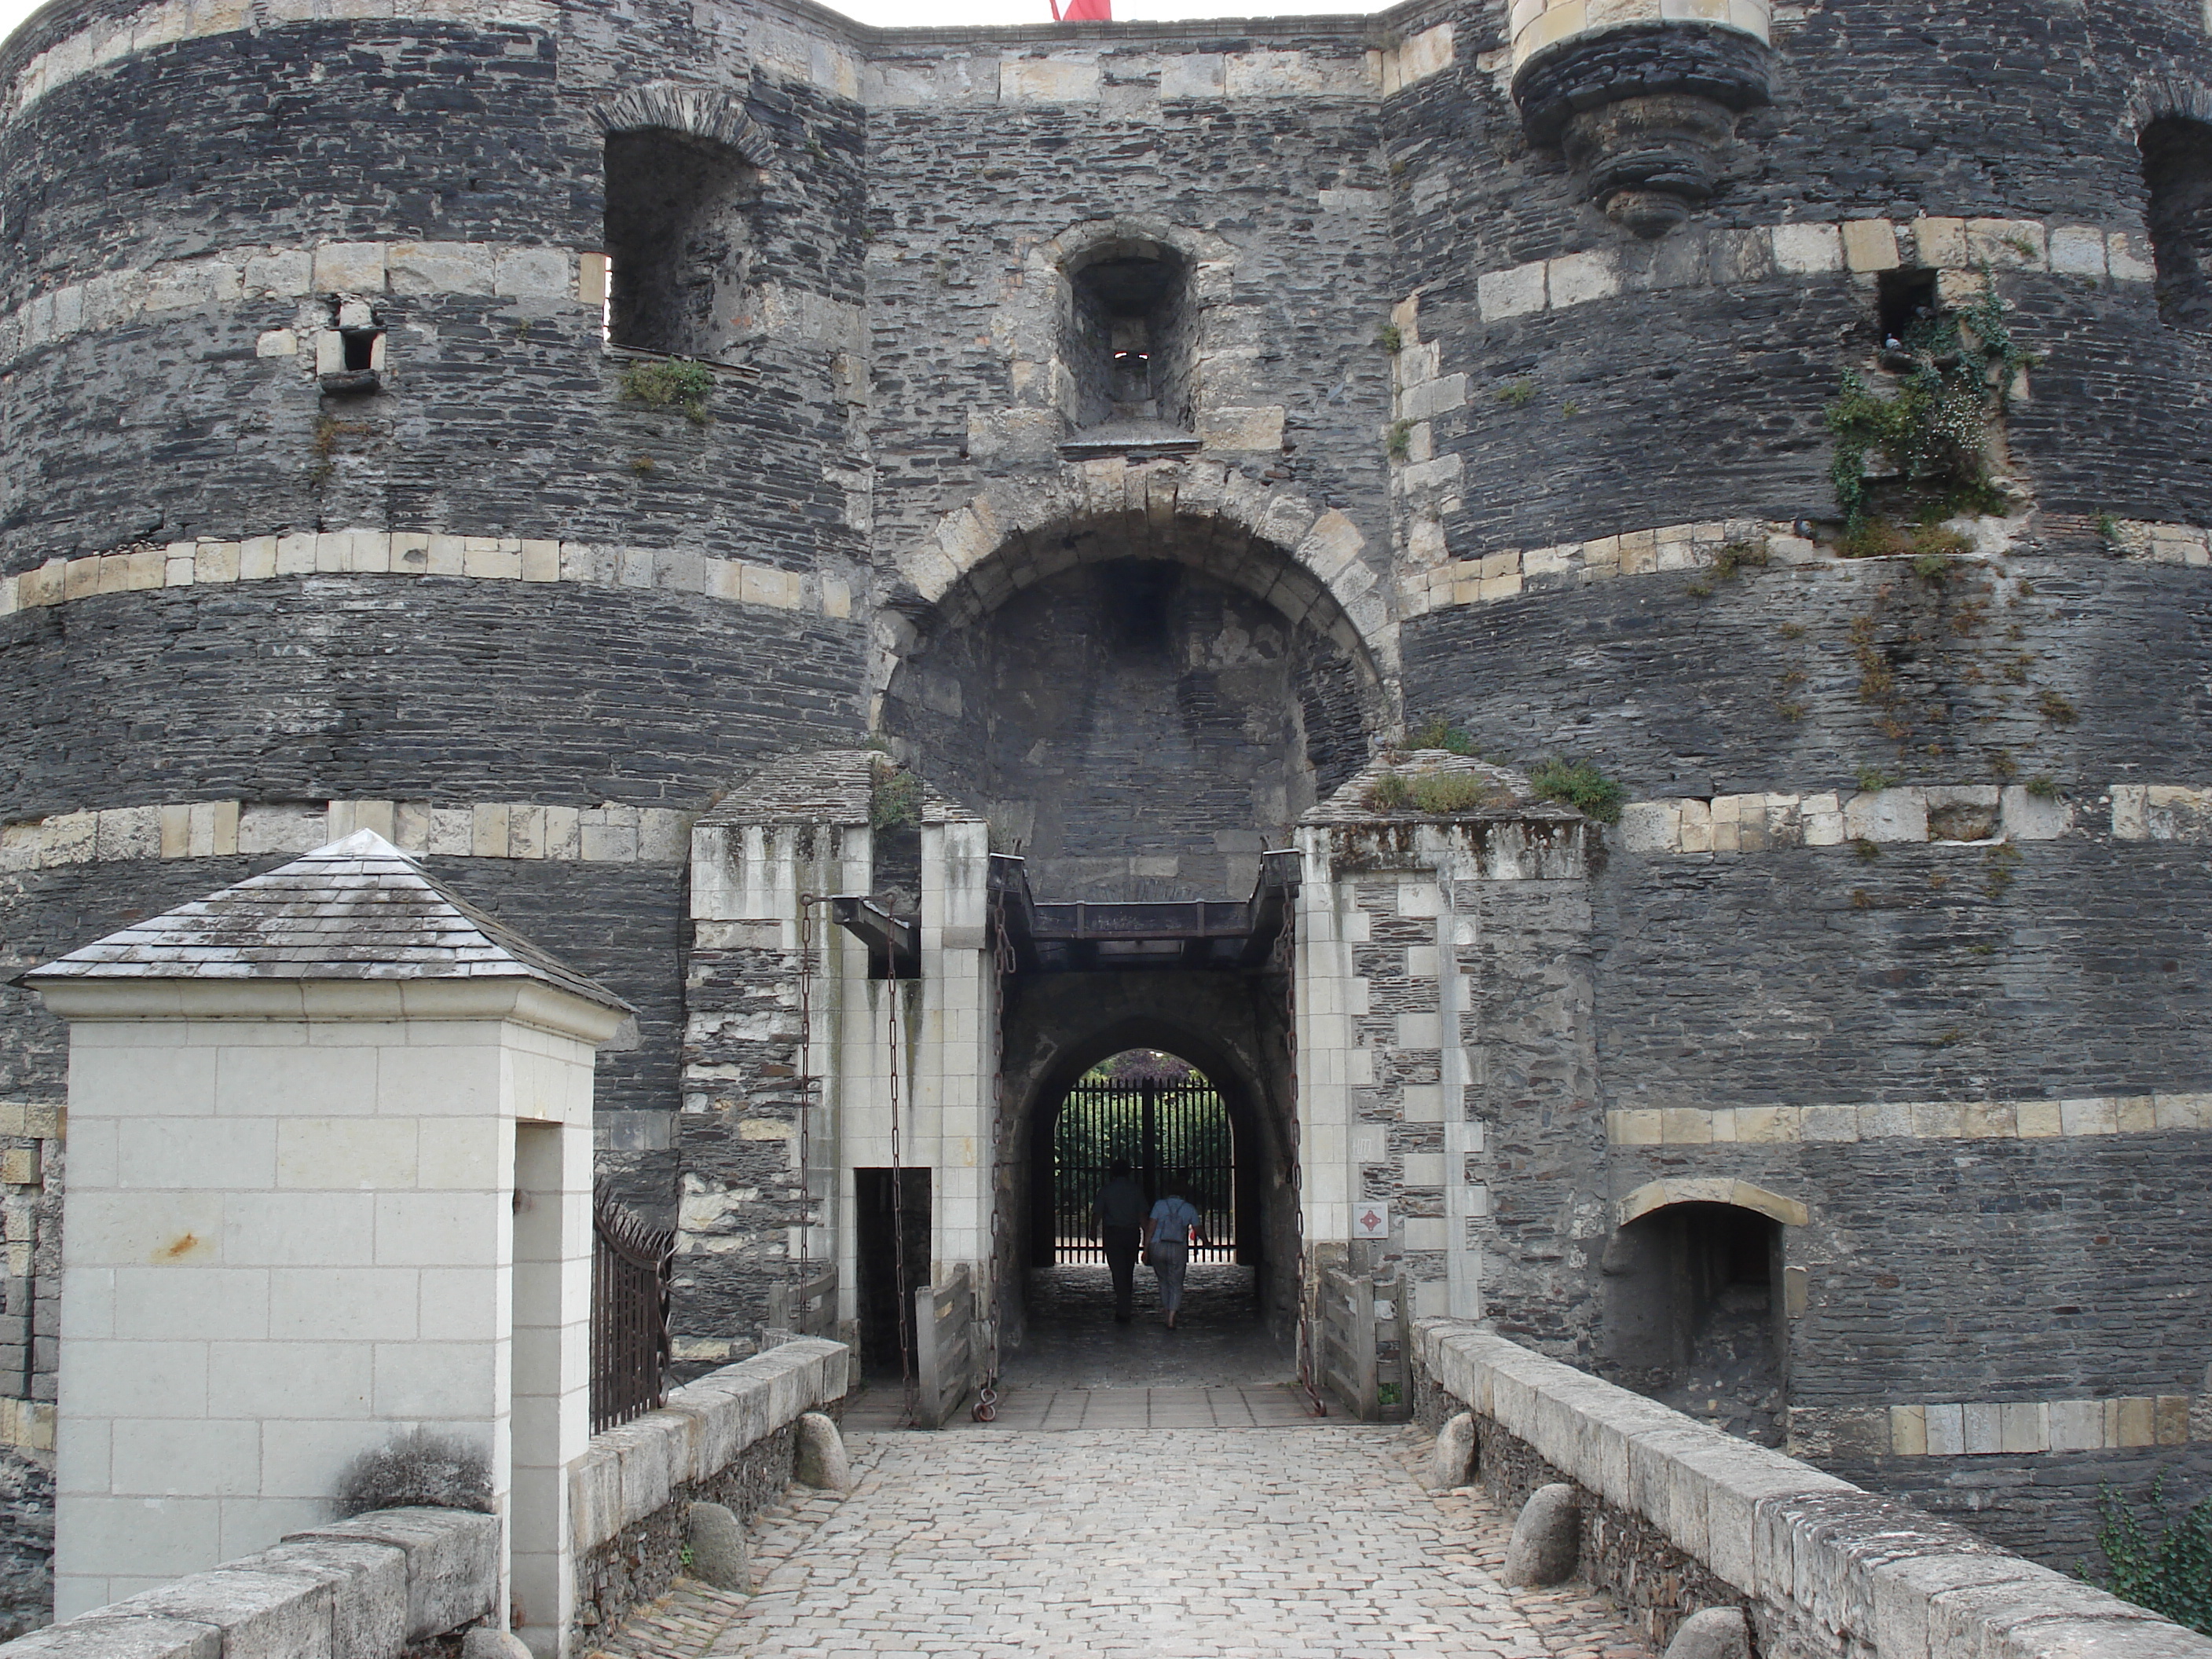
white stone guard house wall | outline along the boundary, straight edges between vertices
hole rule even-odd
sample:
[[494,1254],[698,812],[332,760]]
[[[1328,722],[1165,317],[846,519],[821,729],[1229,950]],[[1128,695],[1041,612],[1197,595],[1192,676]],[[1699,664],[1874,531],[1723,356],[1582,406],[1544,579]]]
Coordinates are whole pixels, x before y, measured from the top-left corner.
[[587,1446],[592,1060],[628,1017],[626,1006],[455,899],[374,833],[365,830],[275,871],[112,936],[25,976],[70,1026],[71,1170],[65,1224],[58,1452],[57,1617],[63,1618],[260,1549],[332,1518],[334,1494],[349,1460],[418,1425],[469,1443],[488,1459],[492,1505],[507,1527],[500,1612],[545,1659],[560,1653],[574,1596],[568,1469]]

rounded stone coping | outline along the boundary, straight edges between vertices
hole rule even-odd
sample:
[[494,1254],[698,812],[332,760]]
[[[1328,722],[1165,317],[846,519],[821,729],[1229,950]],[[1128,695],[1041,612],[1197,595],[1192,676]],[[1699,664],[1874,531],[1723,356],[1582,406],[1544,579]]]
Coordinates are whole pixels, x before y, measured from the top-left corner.
[[1966,1528],[1871,1493],[1778,1451],[1756,1445],[1464,1322],[1432,1318],[1414,1322],[1412,1342],[1420,1364],[1443,1392],[1519,1440],[1586,1492],[1650,1524],[1670,1543],[1753,1601],[1782,1630],[1825,1632],[1819,1651],[1870,1653],[1874,1659],[1931,1659],[1954,1654],[2004,1652],[2014,1659],[2063,1659],[2090,1646],[2109,1659],[2212,1659],[2212,1642],[2117,1597],[1993,1547]]
[[215,1654],[328,1653],[346,1659],[392,1659],[410,1642],[441,1636],[492,1612],[498,1603],[503,1543],[500,1517],[470,1511],[410,1508],[374,1512],[288,1537],[276,1547],[174,1580],[0,1646],[7,1659],[64,1659],[93,1652],[127,1659],[203,1659]]

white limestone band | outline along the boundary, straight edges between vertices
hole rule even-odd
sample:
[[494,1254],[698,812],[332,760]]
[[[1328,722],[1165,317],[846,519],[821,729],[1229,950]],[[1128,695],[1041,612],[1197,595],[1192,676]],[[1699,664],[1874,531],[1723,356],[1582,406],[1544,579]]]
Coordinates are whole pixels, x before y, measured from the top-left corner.
[[2197,1400],[2186,1394],[2041,1401],[1965,1402],[1892,1405],[1888,1409],[1892,1453],[1907,1456],[1979,1455],[2172,1446],[2212,1438],[2212,1396]]
[[[1615,248],[1576,252],[1479,275],[1477,304],[1485,322],[1567,308],[1634,291],[1723,285],[1772,276],[1871,275],[1906,267],[1930,269],[1954,277],[1978,277],[1982,271],[2023,270],[2128,283],[2154,283],[2156,273],[2147,236],[2141,228],[2106,228],[2028,220],[1929,216],[1910,221],[1801,222],[1739,229],[1687,229],[1671,240],[1646,270],[1625,268]],[[1951,298],[1975,285],[1953,283]]]
[[82,811],[0,826],[0,872],[62,867],[88,863],[307,853],[360,830],[374,830],[405,852],[426,855],[611,865],[681,865],[689,859],[690,815],[676,810],[610,805],[591,807],[520,803],[479,803],[455,806],[381,799],[262,805],[220,800]]
[[462,577],[477,580],[582,585],[697,594],[729,602],[845,620],[852,615],[852,584],[839,576],[803,574],[680,549],[644,549],[551,538],[466,537],[423,531],[354,530],[264,535],[234,541],[208,539],[143,544],[103,553],[49,560],[36,568],[0,580],[0,615],[119,592],[239,583],[319,574]]
[[2161,1091],[2142,1093],[2059,1099],[1861,1103],[1799,1106],[1675,1107],[1616,1109],[1607,1113],[1607,1143],[1618,1146],[1832,1144],[1879,1140],[2055,1139],[2212,1130],[2212,1091]]

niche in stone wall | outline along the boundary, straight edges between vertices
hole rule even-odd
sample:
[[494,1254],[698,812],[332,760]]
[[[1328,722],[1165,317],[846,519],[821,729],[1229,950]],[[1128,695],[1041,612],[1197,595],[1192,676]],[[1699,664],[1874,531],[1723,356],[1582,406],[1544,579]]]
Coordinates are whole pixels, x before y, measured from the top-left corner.
[[1196,388],[1197,308],[1193,301],[1190,264],[1179,252],[1163,244],[1133,239],[1094,246],[1066,268],[1068,307],[1063,319],[1060,361],[1067,376],[1061,387],[1064,411],[1078,431],[1127,424],[1136,431],[1160,427],[1187,434],[1193,427]]
[[2148,193],[2148,228],[2155,261],[2157,297],[2160,317],[2170,326],[2212,334],[2212,123],[2171,116],[2149,124],[2139,138]]
[[1638,1218],[1616,1232],[1603,1255],[1606,1375],[1664,1403],[1765,1444],[1781,1443],[1785,1402],[1787,1328],[1782,1291],[1783,1236],[1781,1225],[1760,1212],[1729,1205],[1695,1202],[1668,1206]]
[[745,295],[751,252],[748,216],[757,195],[757,173],[736,150],[710,139],[657,127],[609,133],[605,142],[605,251],[609,260],[608,338],[615,345],[688,357],[724,361],[751,332]]

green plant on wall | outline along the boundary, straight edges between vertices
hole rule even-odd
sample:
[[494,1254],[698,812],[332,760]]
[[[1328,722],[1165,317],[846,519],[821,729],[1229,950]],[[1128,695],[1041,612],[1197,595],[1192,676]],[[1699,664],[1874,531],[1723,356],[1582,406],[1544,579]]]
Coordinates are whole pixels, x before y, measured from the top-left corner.
[[1441,717],[1432,717],[1408,730],[1407,747],[1415,750],[1442,750],[1457,756],[1472,757],[1476,751],[1473,740],[1468,732]]
[[921,781],[916,774],[897,766],[886,757],[878,757],[872,766],[869,818],[871,829],[882,833],[913,828],[920,823],[922,799]]
[[2212,1498],[2206,1498],[2176,1516],[2165,1500],[2166,1474],[2161,1472],[2148,1489],[2148,1517],[2107,1488],[2100,1498],[2098,1543],[2111,1567],[2102,1584],[2115,1595],[2203,1634],[2212,1635]]
[[631,364],[621,376],[621,399],[652,407],[676,409],[695,424],[705,426],[711,418],[707,404],[714,387],[714,373],[700,363],[673,361],[658,361]]
[[1529,775],[1530,786],[1538,797],[1569,805],[1595,821],[1608,824],[1618,823],[1626,800],[1626,790],[1619,781],[1605,777],[1592,763],[1554,758],[1537,765]]
[[2004,321],[2004,307],[1990,288],[1971,304],[1914,320],[1901,337],[1902,349],[1914,362],[1894,397],[1878,396],[1855,369],[1844,372],[1839,395],[1826,410],[1826,422],[1837,443],[1830,477],[1849,528],[1858,529],[1869,512],[1865,464],[1874,453],[1886,455],[1908,483],[1954,498],[1959,507],[1993,510],[2003,502],[1987,476],[1984,447],[1990,424],[2007,410],[2014,377],[2027,362]]

